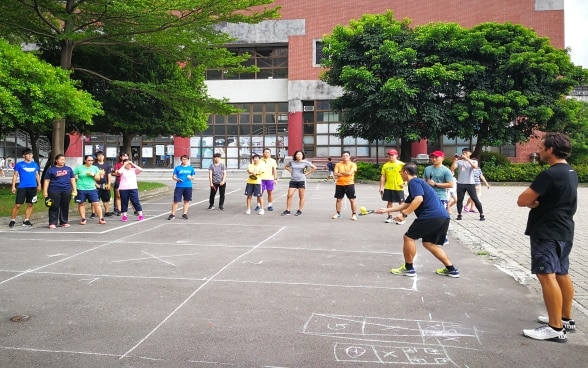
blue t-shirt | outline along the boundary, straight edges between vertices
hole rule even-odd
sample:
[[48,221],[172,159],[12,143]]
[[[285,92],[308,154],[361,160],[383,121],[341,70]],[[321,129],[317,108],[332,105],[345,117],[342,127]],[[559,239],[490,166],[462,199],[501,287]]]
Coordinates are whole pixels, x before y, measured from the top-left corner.
[[53,192],[71,192],[72,188],[71,183],[71,178],[74,178],[75,176],[72,168],[67,166],[59,167],[55,166],[51,166],[45,173],[45,180],[49,179],[48,191]]
[[416,196],[423,196],[423,201],[419,207],[415,211],[415,215],[420,219],[450,218],[450,217],[447,211],[444,207],[441,201],[435,192],[430,186],[430,185],[420,178],[413,178],[408,183],[408,188],[409,194],[405,201],[407,203],[411,203]]
[[39,167],[37,163],[33,161],[29,162],[23,161],[19,161],[15,166],[13,171],[18,172],[19,178],[19,183],[18,188],[35,188],[38,186],[36,178],[36,175],[39,171]]
[[[428,166],[424,169],[423,178],[425,181],[432,180],[436,183],[453,183],[453,175],[451,171],[447,167],[442,165],[439,167],[432,166]],[[432,188],[436,193],[440,200],[447,200],[447,188],[434,187]]]
[[180,165],[175,167],[173,173],[177,179],[182,180],[176,182],[176,188],[192,188],[192,181],[187,176],[195,176],[195,169],[191,166],[186,166]]

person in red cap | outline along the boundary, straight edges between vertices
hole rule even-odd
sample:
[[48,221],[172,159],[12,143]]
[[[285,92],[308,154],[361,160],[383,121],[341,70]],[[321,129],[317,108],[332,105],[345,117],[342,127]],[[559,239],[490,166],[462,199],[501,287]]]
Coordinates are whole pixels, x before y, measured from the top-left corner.
[[[404,187],[405,183],[400,174],[405,163],[399,160],[398,159],[398,152],[394,149],[387,150],[389,161],[382,166],[379,190],[382,200],[387,201],[387,208],[392,208],[394,202],[401,204],[404,202]],[[395,222],[390,214],[384,223],[390,223]],[[406,223],[403,219],[402,221],[396,221],[396,223],[400,225]]]

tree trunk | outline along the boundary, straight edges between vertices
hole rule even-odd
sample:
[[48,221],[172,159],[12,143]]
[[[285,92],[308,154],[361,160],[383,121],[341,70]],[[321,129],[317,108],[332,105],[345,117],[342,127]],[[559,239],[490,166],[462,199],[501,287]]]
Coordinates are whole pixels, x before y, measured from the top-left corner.
[[407,163],[410,163],[412,158],[412,142],[407,139],[401,139],[400,152],[400,161]]

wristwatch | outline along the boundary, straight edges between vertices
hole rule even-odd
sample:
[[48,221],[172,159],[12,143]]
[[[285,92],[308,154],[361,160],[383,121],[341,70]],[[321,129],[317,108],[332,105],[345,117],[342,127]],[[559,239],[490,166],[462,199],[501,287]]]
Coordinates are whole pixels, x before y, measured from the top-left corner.
[[404,217],[402,218],[406,218],[409,216],[407,215],[403,212],[400,212],[400,214]]

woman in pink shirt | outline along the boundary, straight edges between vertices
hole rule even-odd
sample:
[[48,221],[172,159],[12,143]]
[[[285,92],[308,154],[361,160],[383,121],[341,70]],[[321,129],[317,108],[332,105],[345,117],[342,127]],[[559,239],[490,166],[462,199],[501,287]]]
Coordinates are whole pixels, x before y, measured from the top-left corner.
[[120,176],[119,190],[121,202],[121,209],[122,221],[125,222],[129,219],[127,214],[129,201],[130,200],[138,215],[138,221],[142,221],[144,218],[139,198],[137,179],[137,175],[141,173],[142,169],[127,158],[123,163],[122,167],[116,171]]

